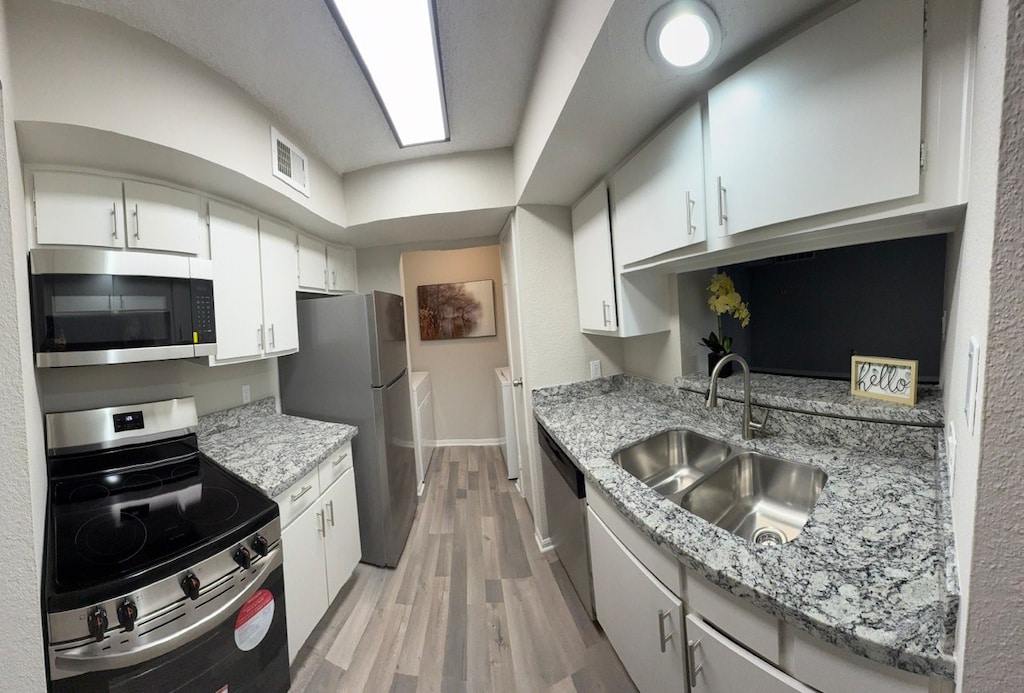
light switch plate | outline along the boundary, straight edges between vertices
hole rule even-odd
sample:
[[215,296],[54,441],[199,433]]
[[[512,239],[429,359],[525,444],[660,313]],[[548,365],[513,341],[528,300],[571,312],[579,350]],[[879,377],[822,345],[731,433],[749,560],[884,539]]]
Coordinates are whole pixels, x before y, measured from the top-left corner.
[[975,428],[977,402],[977,395],[979,380],[980,363],[981,357],[979,344],[977,338],[972,336],[969,341],[966,386],[964,401],[964,415],[968,433],[973,436]]
[[242,403],[247,404],[251,402],[251,393],[249,384],[244,384],[242,387]]
[[957,445],[955,427],[954,422],[950,421],[947,427],[947,458],[950,492],[952,494],[954,480]]
[[601,378],[601,360],[591,360],[590,363],[590,378]]

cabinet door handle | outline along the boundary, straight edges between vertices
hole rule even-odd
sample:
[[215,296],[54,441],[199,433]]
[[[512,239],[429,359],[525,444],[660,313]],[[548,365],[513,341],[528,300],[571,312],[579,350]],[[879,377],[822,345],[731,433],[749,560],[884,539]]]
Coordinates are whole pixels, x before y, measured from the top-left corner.
[[334,460],[332,466],[337,466],[341,464],[348,457],[348,453],[344,453],[339,457]]
[[298,500],[312,489],[312,485],[305,485],[300,491],[296,493],[291,495],[291,501],[294,502]]
[[325,289],[327,286],[327,278],[328,276],[326,268],[325,269],[323,272],[324,281]]
[[136,227],[134,236],[136,240],[140,240],[140,222],[139,207],[137,203],[134,210],[135,224]]
[[722,184],[722,179],[720,175],[717,179],[718,197],[719,219],[719,226],[723,226],[728,219],[726,207],[726,198],[727,190]]
[[336,271],[332,269],[331,274],[331,287],[336,289],[337,287],[336,275]]
[[257,327],[257,344],[259,349],[263,351],[264,345],[263,330],[263,326],[262,324]]
[[116,212],[117,204],[115,201],[112,205],[112,235],[115,240],[119,239],[118,238],[117,217]]
[[275,335],[274,324],[272,323],[269,329],[270,342],[270,346],[272,349],[276,347],[276,342]]
[[698,639],[689,641],[687,647],[688,673],[689,684],[690,688],[696,688],[696,675],[701,672],[703,666],[703,662],[697,666],[695,662],[695,649],[700,646],[702,640]]
[[609,315],[609,305],[607,301],[602,301],[603,317],[604,326],[609,327],[611,322]]
[[319,522],[319,527],[318,531],[321,536],[326,536],[325,513],[324,511],[318,511],[317,514]]
[[691,236],[695,233],[696,229],[695,225],[692,222],[693,213],[695,205],[695,201],[692,199],[689,191],[687,191],[685,195],[686,211],[686,217],[687,235]]
[[330,512],[329,522],[331,527],[335,527],[335,518],[333,506],[333,500],[328,502],[327,507]]
[[671,611],[659,610],[658,615],[658,621],[661,653],[666,653],[666,643],[674,637],[672,631],[666,634],[665,621],[671,615]]

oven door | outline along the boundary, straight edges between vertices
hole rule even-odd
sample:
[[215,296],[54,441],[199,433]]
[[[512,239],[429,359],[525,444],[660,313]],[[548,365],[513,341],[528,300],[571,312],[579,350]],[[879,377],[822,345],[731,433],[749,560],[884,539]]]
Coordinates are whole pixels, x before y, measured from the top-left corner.
[[[256,589],[246,589],[247,598],[237,607],[227,611],[211,629],[163,654],[149,660],[116,668],[88,671],[51,681],[50,690],[54,693],[144,693],[180,691],[218,693],[222,691],[232,693],[247,691],[266,693],[285,693],[290,687],[283,568],[279,563]],[[60,666],[61,660],[58,654],[51,666]],[[109,663],[95,662],[105,668]]]
[[31,251],[31,274],[33,338],[37,366],[45,367],[106,364],[195,357],[195,343],[215,341],[212,318],[212,281],[191,278],[190,258],[82,249],[45,249]]

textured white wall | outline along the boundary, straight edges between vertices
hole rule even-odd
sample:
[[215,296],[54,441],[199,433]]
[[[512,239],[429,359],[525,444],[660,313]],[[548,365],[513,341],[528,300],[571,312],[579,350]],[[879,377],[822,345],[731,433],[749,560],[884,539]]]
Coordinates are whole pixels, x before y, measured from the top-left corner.
[[978,469],[977,492],[964,647],[963,691],[1024,691],[1024,591],[1021,587],[1024,570],[1024,526],[1017,520],[1024,511],[1024,476],[1019,441],[1024,419],[1024,378],[1021,373],[1020,348],[1024,340],[1024,165],[1024,1],[1012,0],[1008,16],[1005,2],[984,2],[983,31],[1009,17],[1006,35],[1006,57],[996,199],[994,241],[989,290],[988,351],[985,376],[984,420]]
[[363,248],[357,249],[357,273],[359,292],[364,293],[375,290],[402,295],[402,282],[400,264],[403,253],[430,250],[447,250],[492,245],[496,242],[495,236],[461,240],[428,242]]
[[276,358],[243,363],[209,367],[198,361],[185,360],[68,368],[43,369],[39,371],[39,386],[44,412],[52,412],[114,406],[190,396],[195,397],[199,415],[242,405],[241,388],[248,383],[252,401],[279,394]]
[[971,566],[975,531],[977,485],[981,461],[981,441],[986,422],[980,414],[973,434],[969,432],[963,413],[966,389],[968,344],[971,337],[976,337],[982,352],[978,412],[985,404],[988,377],[984,374],[988,348],[990,267],[993,247],[993,229],[997,190],[997,168],[1003,92],[1003,73],[1005,57],[1007,0],[982,0],[981,5],[975,73],[969,179],[969,202],[962,232],[950,240],[946,286],[952,297],[942,358],[941,380],[947,421],[954,427],[957,442],[953,488],[953,519],[963,598],[957,642],[962,661],[970,603],[974,595]]
[[[10,43],[19,97],[14,116],[19,120],[63,123],[113,132],[166,146],[207,160],[256,181],[337,224],[346,225],[341,178],[322,163],[267,110],[231,82],[165,42],[101,14],[52,2],[9,0],[11,30]],[[270,125],[274,125],[309,156],[311,196],[307,198],[272,175]]]
[[536,534],[541,541],[548,538],[547,521],[543,503],[543,481],[540,471],[542,462],[532,411],[531,390],[588,379],[590,360],[601,359],[604,376],[622,372],[624,361],[622,339],[587,335],[580,332],[572,240],[571,213],[570,208],[549,206],[517,207],[515,228],[517,256],[517,277],[522,331],[523,369],[527,424],[527,441],[520,440],[522,462],[528,466],[533,488],[529,501],[534,518]]
[[9,35],[6,2],[0,0],[0,361],[4,364],[3,377],[0,381],[0,441],[3,483],[0,487],[0,524],[5,530],[4,555],[0,567],[0,580],[3,584],[6,626],[2,647],[4,674],[0,689],[12,691],[44,690],[45,686],[41,621],[38,605],[42,526],[42,507],[45,503],[45,470],[42,459],[41,422],[36,418],[35,389],[31,363],[24,364],[26,340],[21,330],[27,311],[27,301],[18,299],[28,284],[24,261],[26,231],[20,166],[10,106],[12,94],[10,87]]
[[432,157],[365,169],[347,174],[343,177],[349,226],[382,220],[467,210],[511,207],[514,203],[513,188],[512,153],[510,148],[437,157]]
[[[508,353],[501,271],[497,245],[457,250],[437,250],[405,253],[402,258],[406,305],[407,338],[411,371],[430,371],[434,400],[436,435],[440,445],[459,440],[492,444],[499,438],[494,368],[508,365]],[[416,287],[423,285],[480,280],[493,280],[496,336],[459,339],[422,341],[419,336]]]

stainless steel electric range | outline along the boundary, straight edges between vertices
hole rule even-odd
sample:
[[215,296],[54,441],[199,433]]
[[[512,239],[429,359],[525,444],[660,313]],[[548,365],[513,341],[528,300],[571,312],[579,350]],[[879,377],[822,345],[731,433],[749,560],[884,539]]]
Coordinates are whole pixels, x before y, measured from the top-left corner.
[[43,595],[50,690],[55,692],[204,691],[219,693],[288,691],[289,681],[280,521],[277,505],[246,482],[216,465],[198,450],[195,432],[198,420],[192,397],[152,403],[46,415],[49,481]]

